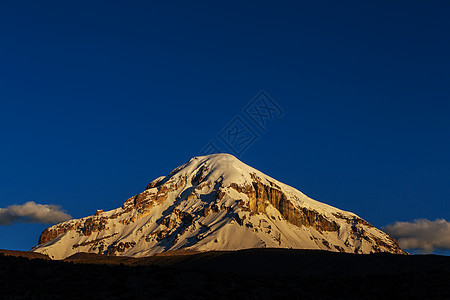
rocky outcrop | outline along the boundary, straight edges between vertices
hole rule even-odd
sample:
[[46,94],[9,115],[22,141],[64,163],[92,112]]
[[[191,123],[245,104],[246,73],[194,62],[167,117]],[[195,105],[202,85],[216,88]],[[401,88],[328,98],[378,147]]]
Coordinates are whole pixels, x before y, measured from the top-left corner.
[[[114,234],[106,236],[92,240],[80,243],[75,244],[71,247],[74,249],[76,249],[76,248],[88,245],[93,245],[93,248],[100,245],[101,241],[108,239],[118,234],[119,233],[114,233]],[[101,247],[102,249],[104,248],[102,247]],[[100,251],[101,253],[101,250]]]
[[263,183],[261,179],[255,174],[251,174],[253,180],[252,185],[242,186],[235,184],[230,185],[232,188],[247,195],[249,199],[248,207],[251,212],[256,213],[265,213],[267,205],[270,204],[278,210],[287,221],[297,226],[301,226],[312,227],[319,231],[337,231],[340,227],[333,221],[331,221],[316,211],[308,209],[304,207],[300,208],[296,207],[281,189],[274,183],[269,181],[269,185]]
[[106,252],[106,255],[114,255],[118,252],[124,252],[126,249],[134,247],[136,244],[136,242],[122,242],[116,243],[118,242],[113,242],[113,243]]
[[156,179],[147,185],[146,190],[149,189],[157,187],[164,183],[166,178],[167,177],[164,176],[160,177]]
[[79,226],[79,230],[86,236],[90,236],[93,232],[97,232],[102,231],[106,229],[106,224],[108,223],[107,218],[102,217],[98,218],[92,217],[86,220],[82,225],[83,226]]
[[85,236],[90,236],[94,232],[99,232],[107,229],[108,220],[111,218],[101,217],[97,210],[95,215],[91,217],[83,219],[77,222],[62,223],[52,227],[45,229],[41,235],[40,235],[38,243],[41,244],[48,242],[69,231],[74,230]]
[[50,241],[63,234],[75,228],[76,224],[71,224],[63,223],[55,227],[51,227],[44,230],[40,236],[39,239],[38,243],[39,245]]

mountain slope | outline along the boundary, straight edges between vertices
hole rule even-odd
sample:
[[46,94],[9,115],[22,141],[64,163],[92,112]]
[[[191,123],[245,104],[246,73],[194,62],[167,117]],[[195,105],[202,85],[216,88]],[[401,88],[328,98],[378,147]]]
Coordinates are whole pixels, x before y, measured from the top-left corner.
[[231,155],[225,154],[215,154],[210,156],[195,157],[166,176],[159,177],[148,185],[145,191],[127,200],[122,207],[108,212],[97,211],[95,215],[58,224],[45,230],[39,240],[39,245],[31,250],[45,254],[55,259],[61,259],[78,252],[87,252],[111,255],[121,255],[138,257],[151,255],[170,250],[232,250],[250,248],[279,248],[318,249],[343,252],[360,253],[382,252],[403,253],[397,242],[353,213],[344,211],[311,199],[299,191],[272,178],[246,165]]

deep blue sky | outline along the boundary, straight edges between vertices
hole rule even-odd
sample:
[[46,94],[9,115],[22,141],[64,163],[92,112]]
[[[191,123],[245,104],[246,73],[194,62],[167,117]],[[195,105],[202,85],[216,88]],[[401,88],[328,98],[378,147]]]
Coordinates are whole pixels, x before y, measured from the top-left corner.
[[[285,115],[267,125],[267,131],[239,157],[242,161],[322,202],[356,213],[378,227],[397,221],[411,221],[418,218],[450,218],[450,83],[450,2],[443,1],[377,1],[370,3],[363,1],[305,1],[281,2],[251,1],[195,2],[175,1],[153,4],[142,1],[15,1],[0,3],[0,207],[32,201],[44,204],[58,204],[76,218],[93,214],[96,209],[111,209],[121,206],[127,198],[143,190],[150,180],[169,172],[195,155],[236,116],[242,116],[242,108],[263,89],[284,109]],[[46,225],[34,224],[0,226],[0,248],[27,250],[36,244],[39,235]]]

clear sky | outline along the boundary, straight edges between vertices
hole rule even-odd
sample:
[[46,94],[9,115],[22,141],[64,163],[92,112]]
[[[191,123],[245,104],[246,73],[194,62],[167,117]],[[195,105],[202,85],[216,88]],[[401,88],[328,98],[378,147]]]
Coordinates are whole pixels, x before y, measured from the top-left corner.
[[[450,2],[446,1],[253,1],[166,1],[159,3],[144,1],[15,1],[0,2],[0,209],[29,202],[59,205],[75,218],[91,215],[98,209],[110,210],[121,206],[126,199],[142,191],[149,182],[199,154],[210,141],[222,142],[221,133],[236,121],[245,123],[257,137],[238,157],[242,161],[320,201],[357,214],[377,227],[400,221],[450,219],[450,53]],[[19,222],[0,227],[0,248],[26,250],[36,245],[40,232],[49,225]],[[266,121],[263,131],[242,111],[263,89],[284,112]],[[220,149],[233,154],[232,149],[223,144]]]

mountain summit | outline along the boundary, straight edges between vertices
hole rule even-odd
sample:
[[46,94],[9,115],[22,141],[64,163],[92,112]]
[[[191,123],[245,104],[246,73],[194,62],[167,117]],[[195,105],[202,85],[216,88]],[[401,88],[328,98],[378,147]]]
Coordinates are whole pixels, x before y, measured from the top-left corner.
[[404,254],[396,241],[356,215],[311,199],[299,191],[274,179],[243,163],[230,154],[215,154],[206,156],[195,157],[172,171],[169,175],[160,177],[151,182],[143,192],[128,199],[121,208],[105,212],[99,210],[92,216],[67,221],[48,228],[40,235],[39,245],[31,250],[45,254],[55,259],[61,259],[78,252],[83,252],[140,257],[171,250],[193,250],[200,251],[274,247],[279,248],[315,249],[343,252],[360,253],[386,252]]

